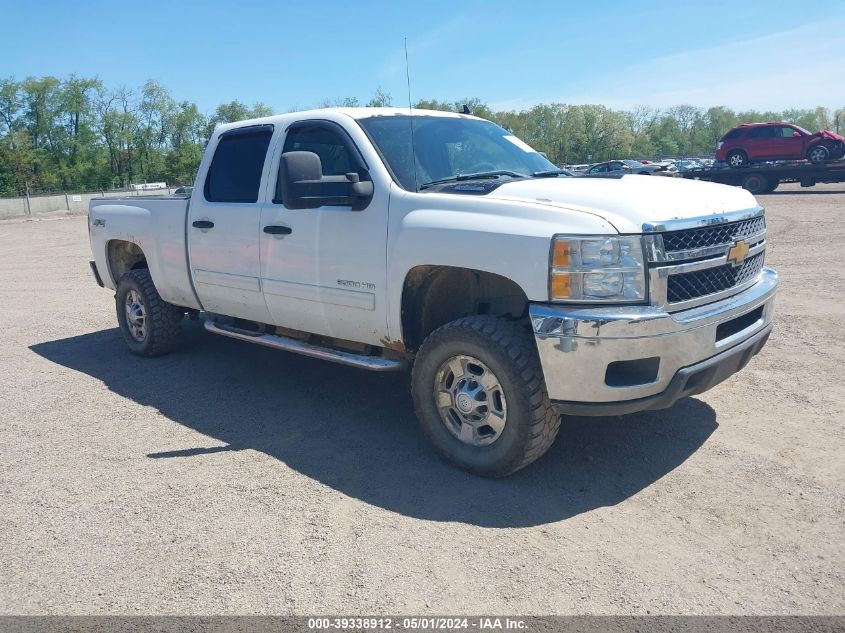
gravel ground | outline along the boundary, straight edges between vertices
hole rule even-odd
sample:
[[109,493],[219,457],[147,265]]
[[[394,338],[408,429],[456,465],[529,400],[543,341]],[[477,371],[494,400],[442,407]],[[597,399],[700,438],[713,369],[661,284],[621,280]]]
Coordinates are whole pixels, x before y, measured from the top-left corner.
[[441,463],[425,443],[411,410],[407,376],[381,376],[208,335],[192,323],[182,350],[149,361],[129,355],[116,329],[112,296],[91,280],[85,218],[76,217],[0,223],[0,614],[175,614],[308,613],[505,614],[845,614],[843,495],[845,276],[845,188],[835,184],[803,191],[790,184],[760,199],[769,208],[770,242],[768,260],[782,275],[775,330],[766,349],[740,374],[705,395],[683,401],[671,410],[614,418],[567,418],[554,447],[541,461],[505,481],[480,480]]

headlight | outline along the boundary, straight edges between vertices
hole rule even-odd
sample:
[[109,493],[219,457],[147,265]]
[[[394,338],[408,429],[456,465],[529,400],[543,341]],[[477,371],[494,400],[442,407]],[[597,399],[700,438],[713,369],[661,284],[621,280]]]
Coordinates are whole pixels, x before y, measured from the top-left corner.
[[578,237],[556,236],[552,242],[550,269],[550,300],[557,301],[597,302],[638,302],[646,299],[646,284],[642,246],[640,236],[608,237]]

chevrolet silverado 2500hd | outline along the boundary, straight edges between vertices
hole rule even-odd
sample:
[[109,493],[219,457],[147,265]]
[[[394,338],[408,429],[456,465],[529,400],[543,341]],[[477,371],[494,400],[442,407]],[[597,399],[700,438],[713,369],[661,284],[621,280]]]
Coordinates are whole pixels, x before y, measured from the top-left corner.
[[129,350],[144,357],[165,353],[177,343],[183,317],[201,315],[209,332],[378,372],[412,367],[412,396],[425,434],[448,461],[490,477],[506,475],[532,462],[547,450],[557,434],[561,414],[612,415],[670,406],[680,398],[705,391],[742,368],[764,345],[771,330],[777,273],[764,265],[767,232],[764,211],[746,190],[709,183],[631,175],[615,178],[571,177],[503,128],[470,115],[414,110],[356,108],[315,110],[222,125],[211,137],[191,196],[92,200],[88,221],[95,279],[115,293],[117,319]]

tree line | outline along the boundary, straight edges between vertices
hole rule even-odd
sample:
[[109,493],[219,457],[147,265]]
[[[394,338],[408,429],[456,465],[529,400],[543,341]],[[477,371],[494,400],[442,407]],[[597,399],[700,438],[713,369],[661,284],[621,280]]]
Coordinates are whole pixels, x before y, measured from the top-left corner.
[[[211,114],[201,113],[195,103],[176,100],[162,84],[151,79],[137,89],[106,87],[100,79],[70,76],[63,80],[52,76],[0,79],[0,195],[11,196],[47,191],[86,191],[114,189],[134,183],[165,181],[169,184],[191,184],[206,144],[217,124],[272,114],[271,108],[260,102],[248,106],[236,100],[219,105]],[[649,158],[668,156],[713,154],[718,138],[737,123],[759,121],[790,121],[812,131],[824,128],[845,132],[845,107],[834,111],[826,108],[736,112],[724,106],[702,108],[684,104],[663,109],[642,106],[626,112],[599,105],[542,104],[520,111],[495,111],[481,100],[473,98],[455,101],[419,100],[414,107],[458,111],[466,104],[474,114],[496,122],[544,153],[556,164],[595,162],[612,158]],[[391,95],[379,88],[368,101],[360,104],[357,98],[328,99],[317,106],[392,106]]]

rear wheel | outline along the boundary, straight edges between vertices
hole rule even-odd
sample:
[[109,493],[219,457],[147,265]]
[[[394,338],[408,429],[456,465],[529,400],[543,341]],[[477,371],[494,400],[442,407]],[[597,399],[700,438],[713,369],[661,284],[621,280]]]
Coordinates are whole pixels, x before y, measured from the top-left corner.
[[772,191],[771,184],[767,177],[756,173],[746,175],[742,183],[743,188],[753,194],[762,194]]
[[826,146],[819,144],[809,147],[807,154],[807,158],[811,163],[818,164],[823,163],[828,160],[830,156],[830,152]]
[[177,344],[181,335],[181,322],[184,316],[184,310],[163,300],[158,293],[147,268],[127,272],[119,281],[115,297],[117,318],[124,339],[131,352],[143,356],[157,356],[171,351]]
[[436,330],[426,339],[417,355],[412,377],[412,390],[416,412],[426,436],[446,459],[459,467],[485,476],[498,477],[510,474],[539,458],[553,443],[560,425],[560,417],[549,401],[535,344],[529,328],[525,323],[484,316],[461,318]]
[[733,168],[737,168],[746,166],[749,162],[747,154],[741,150],[733,150],[726,156],[726,161],[729,166]]
[[764,192],[765,193],[771,193],[775,191],[778,187],[780,183],[779,184],[779,180],[775,179],[770,179],[769,185]]

